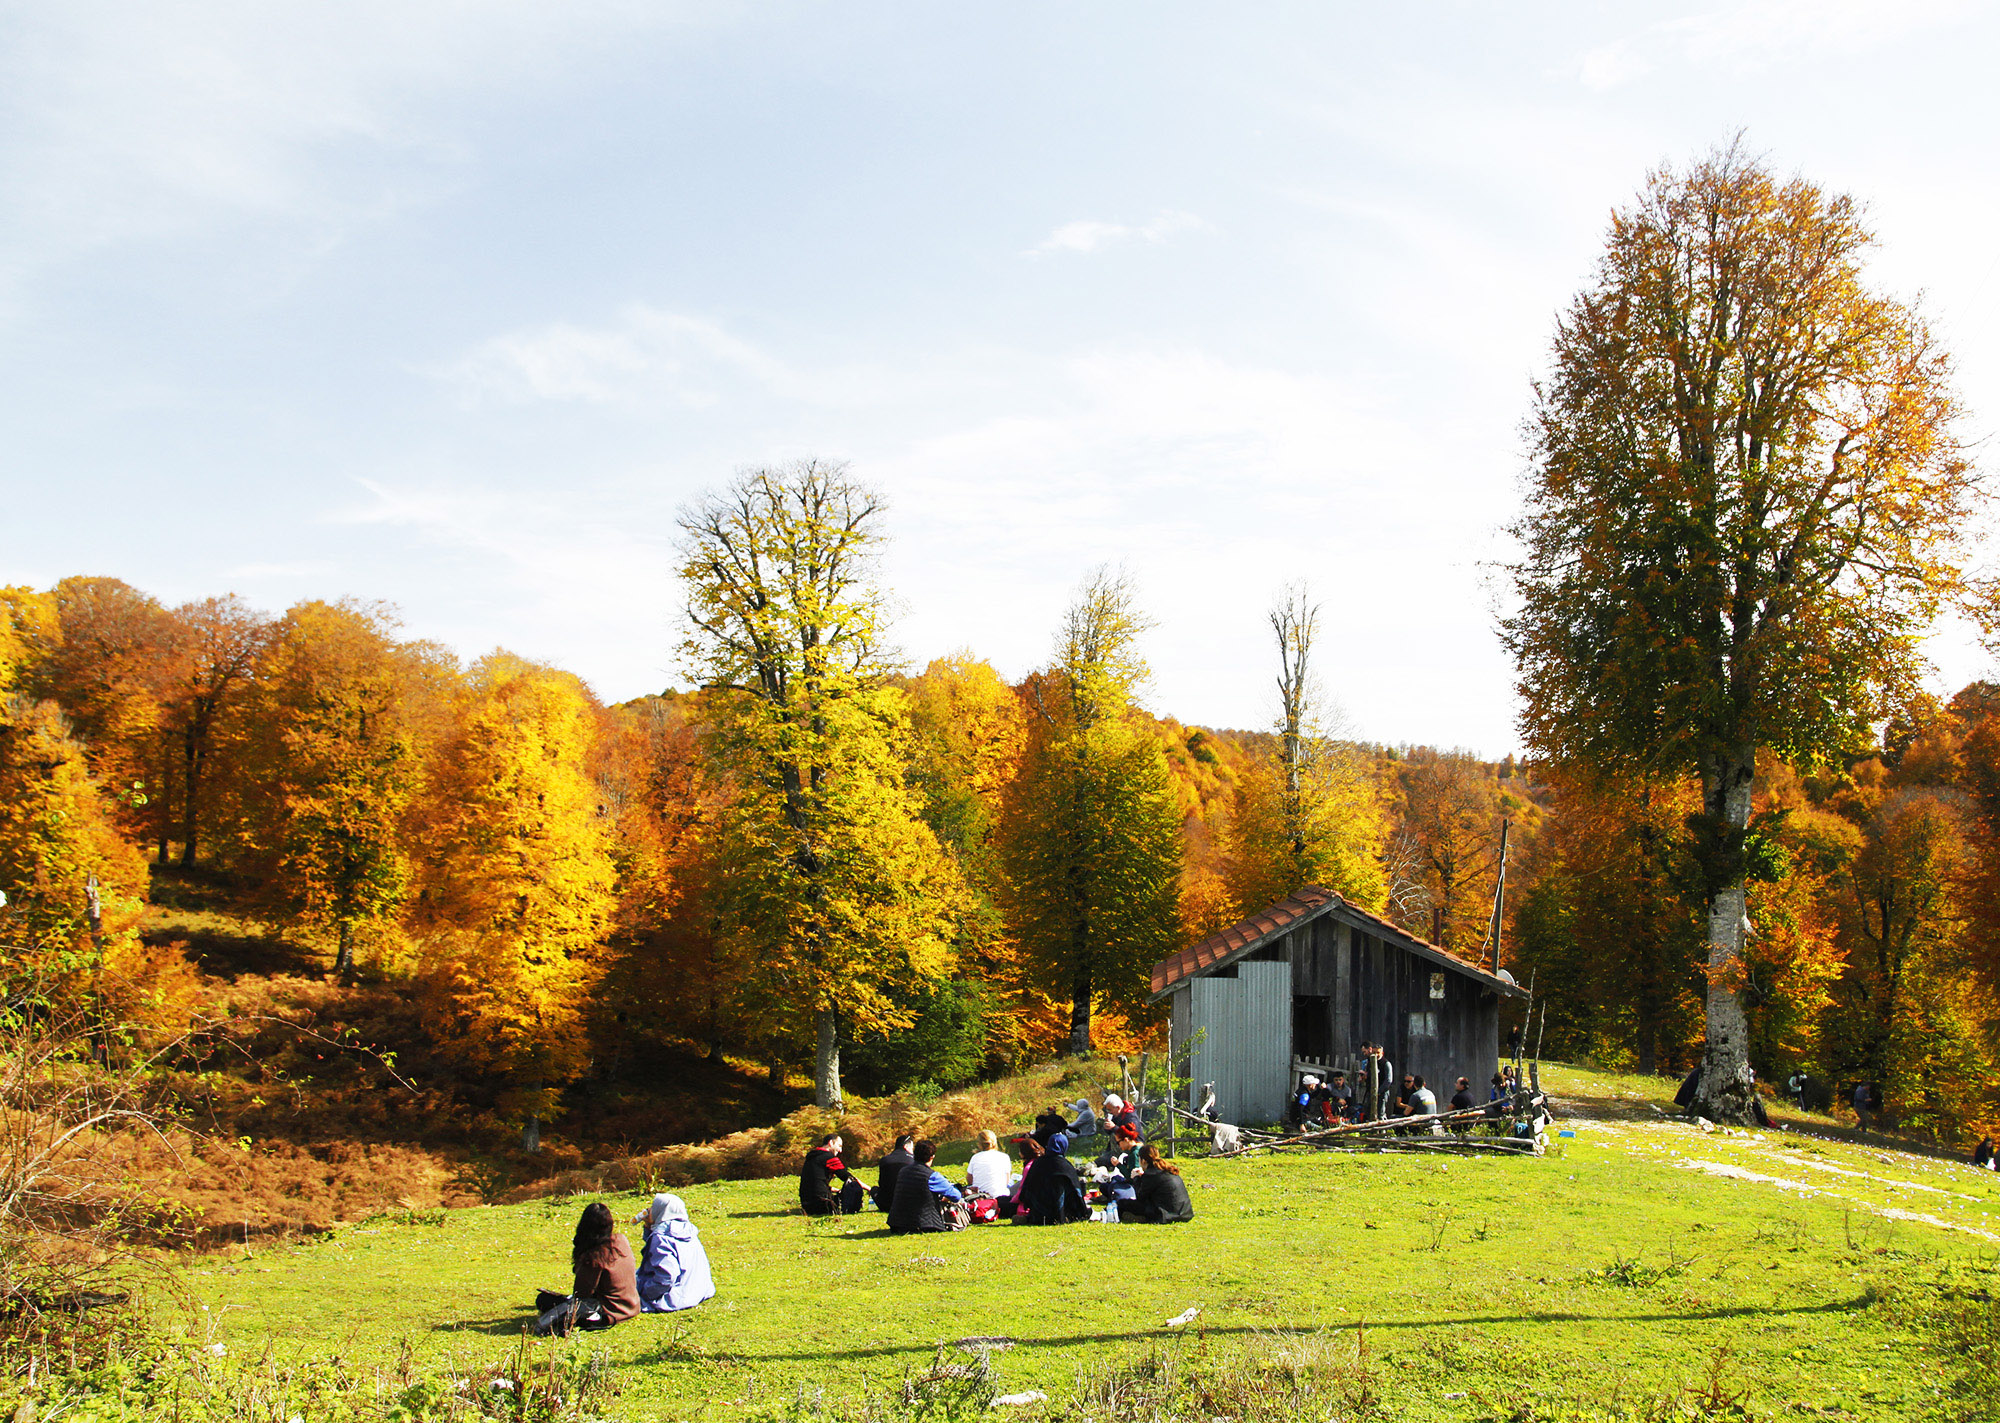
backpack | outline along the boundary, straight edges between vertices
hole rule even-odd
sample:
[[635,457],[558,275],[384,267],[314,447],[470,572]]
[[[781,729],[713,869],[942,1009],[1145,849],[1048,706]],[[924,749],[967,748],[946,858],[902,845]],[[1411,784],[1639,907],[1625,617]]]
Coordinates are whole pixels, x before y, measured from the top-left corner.
[[999,1208],[997,1200],[990,1196],[978,1195],[969,1198],[967,1203],[970,1222],[974,1224],[995,1223],[999,1218]]

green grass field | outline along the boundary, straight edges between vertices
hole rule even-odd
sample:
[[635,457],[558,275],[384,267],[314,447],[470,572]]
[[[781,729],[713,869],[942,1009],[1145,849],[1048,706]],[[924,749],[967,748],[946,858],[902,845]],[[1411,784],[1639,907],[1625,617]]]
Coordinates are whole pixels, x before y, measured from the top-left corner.
[[[1990,1272],[2000,1243],[2000,1176],[1928,1157],[1787,1133],[1711,1134],[1654,1113],[1671,1084],[1595,1073],[1551,1072],[1575,1138],[1555,1140],[1547,1157],[1434,1159],[1371,1153],[1183,1162],[1199,1217],[1189,1226],[985,1227],[948,1237],[889,1237],[877,1215],[811,1222],[794,1211],[791,1181],[722,1182],[682,1190],[714,1261],[720,1297],[685,1316],[649,1316],[571,1347],[604,1351],[619,1389],[608,1416],[635,1419],[786,1413],[889,1391],[974,1335],[1012,1341],[988,1354],[999,1391],[1045,1390],[1055,1411],[1076,1410],[1078,1380],[1148,1360],[1179,1359],[1184,1366],[1326,1374],[1357,1414],[1416,1419],[1705,1416],[1956,1417],[1943,1366],[1907,1306],[1943,1276]],[[433,1365],[469,1371],[514,1347],[537,1286],[561,1288],[578,1199],[376,1220],[306,1244],[206,1257],[194,1265],[200,1329],[246,1369],[335,1356],[366,1371]],[[622,1219],[646,1204],[637,1194],[609,1201]],[[1198,1320],[1178,1331],[1164,1322],[1193,1306]]]

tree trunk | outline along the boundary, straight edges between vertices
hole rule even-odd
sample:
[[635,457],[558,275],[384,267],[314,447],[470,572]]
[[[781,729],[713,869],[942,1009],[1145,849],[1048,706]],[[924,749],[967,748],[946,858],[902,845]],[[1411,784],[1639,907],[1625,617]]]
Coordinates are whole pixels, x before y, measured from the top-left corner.
[[541,1124],[539,1116],[531,1116],[524,1127],[522,1134],[523,1151],[531,1155],[539,1152],[541,1141]]
[[191,724],[184,734],[183,783],[183,841],[181,853],[181,865],[184,869],[193,867],[197,845],[197,796],[200,773],[201,750],[198,732]]
[[335,975],[341,983],[348,984],[352,980],[354,964],[353,955],[353,928],[350,922],[344,920],[339,924],[338,937],[338,947],[334,969]]
[[817,1014],[817,1040],[815,1066],[816,1103],[822,1109],[838,1111],[843,1109],[836,1010],[822,1007]]
[[1066,1050],[1069,1055],[1078,1056],[1088,1055],[1093,1049],[1091,1033],[1091,1018],[1092,978],[1087,968],[1079,968],[1074,976],[1071,1026]]
[[1712,1121],[1753,1126],[1752,1099],[1755,1093],[1748,1056],[1748,1021],[1739,992],[1744,920],[1747,906],[1745,865],[1741,847],[1750,820],[1754,780],[1754,748],[1723,757],[1705,786],[1707,833],[1719,883],[1712,885],[1708,916],[1708,984],[1706,994],[1707,1041],[1696,1105],[1697,1112]]

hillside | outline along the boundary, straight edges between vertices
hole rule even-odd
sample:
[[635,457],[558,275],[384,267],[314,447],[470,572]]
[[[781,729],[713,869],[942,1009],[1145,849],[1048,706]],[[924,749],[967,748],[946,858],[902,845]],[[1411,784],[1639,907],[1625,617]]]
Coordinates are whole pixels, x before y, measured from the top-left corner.
[[[809,1222],[794,1211],[789,1179],[715,1182],[682,1190],[716,1263],[720,1298],[685,1317],[648,1317],[567,1350],[578,1361],[600,1352],[617,1395],[591,1406],[610,1418],[845,1416],[870,1394],[869,1417],[911,1412],[892,1401],[910,1380],[974,1357],[953,1341],[990,1337],[991,1388],[1048,1392],[1051,1417],[1385,1417],[1433,1420],[1780,1416],[1943,1419],[1962,1416],[1932,1317],[1941,1281],[1989,1289],[2000,1228],[2000,1178],[1953,1162],[1793,1131],[1724,1134],[1665,1117],[1666,1081],[1552,1070],[1568,1137],[1542,1159],[1436,1159],[1370,1154],[1184,1162],[1199,1216],[1191,1227],[989,1228],[919,1240],[888,1237],[875,1217]],[[206,1258],[195,1271],[201,1344],[223,1344],[227,1359],[198,1365],[205,1389],[243,1388],[254,1373],[275,1417],[312,1416],[329,1354],[381,1381],[506,1368],[534,1288],[560,1283],[579,1197],[380,1218],[315,1241]],[[642,1208],[644,1191],[610,1198],[621,1218]],[[988,1385],[957,1378],[939,1386],[953,1396]],[[1176,1331],[1164,1322],[1197,1306],[1196,1323]]]

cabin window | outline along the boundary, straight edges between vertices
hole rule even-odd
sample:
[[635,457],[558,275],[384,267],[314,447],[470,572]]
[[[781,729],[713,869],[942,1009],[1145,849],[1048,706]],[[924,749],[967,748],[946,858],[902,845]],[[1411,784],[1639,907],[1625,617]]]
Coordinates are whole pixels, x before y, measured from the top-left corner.
[[1445,974],[1441,972],[1435,972],[1430,975],[1430,984],[1429,997],[1433,1000],[1442,1000],[1446,998]]
[[1216,979],[1235,979],[1239,977],[1238,967],[1236,963],[1232,963],[1224,967],[1212,970],[1204,976]]
[[1438,1015],[1434,1010],[1409,1013],[1409,1036],[1413,1038],[1436,1038]]

